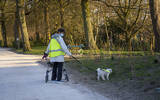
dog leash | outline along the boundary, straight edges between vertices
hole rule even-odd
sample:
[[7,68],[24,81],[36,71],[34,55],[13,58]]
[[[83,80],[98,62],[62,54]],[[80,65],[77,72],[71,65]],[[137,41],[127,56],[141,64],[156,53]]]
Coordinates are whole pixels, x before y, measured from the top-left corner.
[[[72,58],[73,58],[80,64],[84,66],[86,66],[75,57],[73,55]],[[88,67],[84,67],[91,70],[92,70],[92,69]]]
[[70,56],[78,62],[78,63],[82,64],[76,57],[72,56]]

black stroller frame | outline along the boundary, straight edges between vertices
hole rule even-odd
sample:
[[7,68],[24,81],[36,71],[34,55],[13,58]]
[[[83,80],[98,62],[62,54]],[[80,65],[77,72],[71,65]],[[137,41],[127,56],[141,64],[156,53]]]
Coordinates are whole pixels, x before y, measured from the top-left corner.
[[[47,62],[47,66],[48,64],[46,73],[45,78],[45,82],[47,83],[49,79],[47,78],[49,78],[49,74],[52,70],[52,63],[51,62]],[[64,66],[62,72],[62,73],[64,76],[66,81],[70,81],[69,80],[68,74],[65,68],[65,64],[64,62]],[[78,59],[73,56],[70,57],[74,58],[78,63],[82,64]],[[45,60],[47,60],[46,58]]]
[[[48,62],[47,61],[47,66],[48,64],[45,77],[45,82],[47,83],[49,80],[49,73],[52,72],[52,64],[54,63]],[[62,72],[62,73],[65,78],[63,78],[67,81],[69,81],[69,79],[67,71],[66,70],[64,65]]]

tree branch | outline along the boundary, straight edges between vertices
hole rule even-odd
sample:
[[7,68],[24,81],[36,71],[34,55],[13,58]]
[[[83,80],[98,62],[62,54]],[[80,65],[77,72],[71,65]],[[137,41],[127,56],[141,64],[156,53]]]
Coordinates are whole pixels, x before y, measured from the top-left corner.
[[125,15],[125,11],[124,13],[121,3],[121,1],[119,0],[118,1],[120,7],[119,8],[123,15]]
[[141,25],[131,36],[132,37],[133,37],[138,33],[141,28],[143,28],[147,15],[147,12],[145,12],[145,15],[143,21]]
[[132,30],[135,24],[137,24],[138,20],[140,15],[141,9],[140,10],[141,6],[142,0],[140,2],[138,11],[137,16],[134,22],[131,26],[129,30]]
[[[117,5],[113,5],[107,4],[107,7],[111,7],[112,9],[112,7],[119,8],[128,9],[128,7],[122,7],[124,6],[121,7]],[[139,0],[136,0],[133,5],[129,5],[132,6],[130,9],[134,9],[133,10],[138,8],[140,6],[136,6],[137,3],[135,2]],[[101,2],[103,4],[107,3],[106,2],[99,0],[91,0],[94,2]],[[141,7],[141,10],[147,10],[149,8],[145,7]],[[145,5],[143,6],[145,6],[149,5],[147,4]]]

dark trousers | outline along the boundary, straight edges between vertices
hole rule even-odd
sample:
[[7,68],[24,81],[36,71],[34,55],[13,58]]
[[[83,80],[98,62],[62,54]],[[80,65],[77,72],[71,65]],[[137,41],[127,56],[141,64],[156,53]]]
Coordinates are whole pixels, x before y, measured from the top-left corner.
[[56,80],[56,78],[58,82],[59,81],[62,79],[62,74],[63,62],[54,62],[53,66],[52,64],[53,67],[51,80]]

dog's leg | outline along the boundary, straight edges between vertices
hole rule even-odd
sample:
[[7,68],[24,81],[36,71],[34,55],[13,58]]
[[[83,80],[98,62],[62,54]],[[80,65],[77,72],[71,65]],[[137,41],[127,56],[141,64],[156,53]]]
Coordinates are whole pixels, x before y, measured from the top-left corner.
[[109,74],[107,74],[107,80],[109,80]]
[[104,74],[103,76],[102,74],[102,79],[105,80]]
[[98,74],[97,76],[97,80],[101,79],[100,78]]

